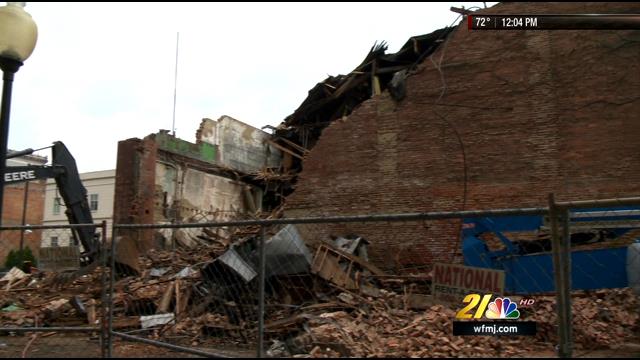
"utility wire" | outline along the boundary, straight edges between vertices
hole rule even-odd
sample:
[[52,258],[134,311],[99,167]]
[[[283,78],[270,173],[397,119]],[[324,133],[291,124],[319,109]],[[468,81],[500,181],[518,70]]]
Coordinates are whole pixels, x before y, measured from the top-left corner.
[[[430,60],[438,72],[439,72],[442,84],[442,90],[439,96],[433,104],[432,110],[446,125],[452,129],[458,141],[460,147],[463,164],[463,180],[462,211],[466,209],[468,198],[468,171],[466,157],[466,151],[461,137],[456,127],[443,115],[438,112],[436,107],[445,95],[447,89],[447,85],[445,75],[442,69],[442,62],[444,58],[449,41],[445,41],[440,52],[440,57],[437,64],[432,53]],[[457,239],[452,254],[451,262],[453,263],[456,258],[456,254],[457,250],[460,245],[462,237],[462,228],[463,224],[461,219],[458,231]],[[463,15],[459,14],[449,27],[452,27]]]

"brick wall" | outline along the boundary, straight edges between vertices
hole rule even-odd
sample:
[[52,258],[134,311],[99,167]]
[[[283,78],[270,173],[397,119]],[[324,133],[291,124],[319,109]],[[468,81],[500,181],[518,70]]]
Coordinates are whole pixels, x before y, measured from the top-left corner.
[[[3,204],[2,224],[7,226],[14,225],[21,225],[22,221],[25,191],[26,184],[24,183],[5,185]],[[27,211],[25,215],[25,223],[33,225],[38,225],[42,224],[44,212],[45,180],[29,182],[27,205]],[[18,250],[20,246],[21,231],[5,231],[0,233],[0,267],[4,267],[5,260],[8,254],[11,250]],[[41,234],[40,230],[24,235],[24,247],[29,246],[36,258],[40,248]]]
[[[161,138],[155,133],[141,140],[136,138],[120,141],[118,145],[114,201],[114,224],[153,224],[173,222],[197,222],[234,219],[238,216],[246,216],[243,188],[256,189],[238,180],[238,173],[216,165],[213,161],[203,161],[198,152],[186,154],[176,147],[162,148],[169,141],[187,146],[195,145],[180,139]],[[115,234],[125,240],[118,243],[120,253],[146,252],[151,249],[162,248],[171,243],[165,238],[172,232],[148,230],[131,230],[121,229]]]
[[[155,178],[157,146],[152,136],[142,140],[135,138],[118,142],[118,149],[116,171],[116,181],[114,193],[114,224],[147,224],[154,223],[155,193]],[[119,230],[116,235],[131,238],[141,252],[155,247],[152,230]]]
[[[385,94],[366,101],[346,120],[337,121],[327,128],[305,161],[295,191],[287,200],[286,216],[385,213],[516,207],[545,206],[548,193],[554,192],[559,200],[589,199],[640,195],[640,75],[640,31],[468,31],[464,22],[432,57],[440,66],[447,87],[438,104],[434,105],[444,90],[441,73],[428,58],[407,81],[407,97],[398,104]],[[423,223],[399,224],[361,224],[326,226],[307,226],[302,230],[311,241],[347,233],[357,233],[371,241],[370,254],[378,265],[389,268],[451,260],[456,249],[459,224],[453,220]],[[631,3],[587,4],[544,4],[508,3],[486,10],[492,13],[639,13],[640,5]]]

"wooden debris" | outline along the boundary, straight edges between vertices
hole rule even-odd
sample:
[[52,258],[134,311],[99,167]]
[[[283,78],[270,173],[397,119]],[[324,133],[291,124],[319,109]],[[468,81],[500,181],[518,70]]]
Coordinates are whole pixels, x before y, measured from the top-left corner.
[[113,324],[113,329],[139,328],[140,326],[140,321],[139,317],[120,317],[122,318],[114,319]]
[[[341,356],[376,357],[509,357],[522,355],[525,350],[550,348],[557,343],[556,296],[534,296],[535,305],[519,309],[522,321],[537,321],[537,336],[515,338],[479,337],[456,337],[451,335],[456,308],[434,302],[423,290],[431,276],[385,275],[359,258],[352,259],[330,249],[327,254],[331,253],[343,260],[332,269],[350,274],[349,281],[337,281],[345,286],[338,285],[322,276],[309,274],[299,277],[282,277],[271,279],[270,284],[278,284],[276,292],[267,298],[266,339],[296,342],[294,357],[337,357]],[[202,278],[199,266],[222,254],[227,247],[220,241],[208,241],[210,245],[173,251],[151,251],[139,260],[140,275],[120,279],[115,283],[113,329],[141,329],[140,316],[174,312],[176,321],[148,331],[157,339],[167,336],[183,337],[200,344],[207,341],[250,343],[256,341],[255,293],[247,292],[248,300],[240,298],[225,298],[224,294],[202,293]],[[0,300],[8,310],[0,312],[0,326],[56,326],[96,324],[101,296],[102,269],[99,268],[58,290],[46,285],[51,273],[29,274],[20,287],[0,292]],[[573,293],[574,345],[575,349],[593,349],[610,347],[629,342],[637,332],[640,324],[638,297],[628,288]],[[175,276],[187,266],[195,273],[181,279]],[[150,276],[151,269],[167,268],[166,272],[158,276]],[[352,264],[352,271],[345,272],[344,262]],[[202,232],[213,240],[215,233]],[[241,230],[231,230],[232,233],[241,234]],[[294,279],[302,282],[294,287]],[[75,307],[68,299],[75,299]]]
[[167,287],[163,295],[161,300],[156,313],[159,314],[165,313],[169,312],[169,308],[171,300],[172,300],[175,288],[174,282],[170,283]]
[[94,325],[97,323],[96,310],[96,301],[93,299],[91,299],[87,302],[86,307],[87,321],[89,325]]

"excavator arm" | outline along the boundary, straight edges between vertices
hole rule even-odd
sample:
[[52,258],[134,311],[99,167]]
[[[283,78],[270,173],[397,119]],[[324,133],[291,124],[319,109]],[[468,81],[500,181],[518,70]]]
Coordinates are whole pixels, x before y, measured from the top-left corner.
[[[58,141],[53,143],[52,150],[52,166],[29,166],[7,167],[4,174],[5,184],[49,178],[55,179],[57,187],[66,207],[66,215],[70,224],[92,224],[93,220],[87,198],[87,192],[80,178],[74,158],[62,142]],[[73,238],[81,243],[84,249],[81,260],[86,263],[93,263],[98,257],[100,247],[95,227],[72,228]],[[23,151],[6,156],[10,158],[30,153],[29,151]]]

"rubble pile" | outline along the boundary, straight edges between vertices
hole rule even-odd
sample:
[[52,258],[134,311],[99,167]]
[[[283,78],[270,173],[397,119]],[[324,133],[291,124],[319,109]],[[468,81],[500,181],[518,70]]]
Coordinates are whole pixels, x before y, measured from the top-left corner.
[[[630,339],[631,336],[640,334],[640,303],[638,296],[634,294],[632,290],[628,289],[612,289],[584,292],[574,292],[572,298],[573,320],[573,337],[576,349],[594,349],[619,344]],[[555,297],[550,296],[536,297],[536,303],[533,309],[524,312],[523,320],[537,321],[537,332],[536,339],[541,342],[557,343]]]
[[[370,356],[377,357],[447,357],[470,356],[514,356],[524,353],[519,340],[493,337],[452,337],[451,330],[455,312],[442,305],[434,305],[424,311],[415,311],[389,308],[388,304],[392,298],[398,298],[403,296],[386,292],[382,298],[370,303],[363,308],[349,313],[345,311],[328,312],[308,320],[309,331],[302,336],[297,337],[289,348],[295,352],[303,350],[315,357],[355,356],[360,357]],[[307,344],[302,350],[300,344]]]
[[20,273],[19,278],[0,281],[0,326],[7,327],[15,326],[20,327],[49,326],[83,326],[96,323],[99,316],[99,307],[102,294],[102,270],[98,268],[97,270],[76,280],[62,288],[56,286],[57,273],[46,273],[26,274],[13,267],[12,272]]
[[[303,350],[316,357],[353,356],[397,357],[518,356],[530,351],[551,349],[557,342],[557,328],[555,308],[555,297],[549,296],[536,297],[536,304],[530,309],[521,310],[522,320],[537,322],[537,336],[509,337],[477,336],[451,336],[452,323],[456,312],[443,305],[434,305],[424,311],[416,311],[390,308],[389,304],[403,302],[404,296],[382,290],[384,297],[374,300],[370,298],[355,311],[338,311],[325,313],[308,320],[308,330],[303,336],[299,336],[288,349],[301,352],[299,344],[306,344]],[[611,289],[586,293],[582,292],[573,294],[573,309],[574,313],[573,330],[575,349],[602,349],[634,340],[639,333],[639,299],[628,289]],[[277,350],[277,343],[272,347]]]
[[[368,356],[384,357],[519,356],[527,351],[552,349],[557,342],[555,296],[534,296],[535,302],[531,307],[521,308],[521,320],[537,322],[537,336],[508,337],[488,336],[452,336],[452,326],[458,306],[439,303],[426,290],[430,276],[405,276],[385,274],[367,261],[366,241],[360,238],[336,239],[337,246],[322,242],[314,251],[302,249],[295,229],[285,227],[266,243],[265,336],[268,355],[305,357]],[[217,344],[242,348],[254,348],[257,338],[257,315],[258,303],[255,238],[248,234],[240,241],[218,242],[170,251],[152,251],[139,258],[141,273],[117,278],[114,284],[113,308],[114,312],[113,326],[116,331],[134,331],[138,335],[188,346],[205,346],[213,349]],[[54,286],[55,274],[42,272],[27,274],[12,270],[12,275],[0,281],[0,326],[9,327],[100,325],[103,280],[111,275],[99,268],[64,285]],[[604,348],[628,341],[639,332],[639,300],[629,288],[573,293],[574,349]]]

